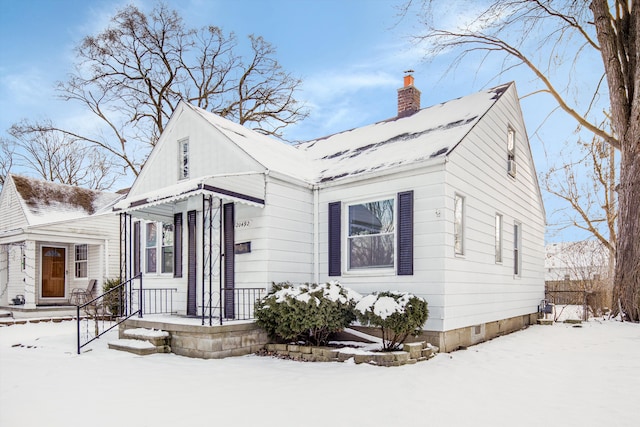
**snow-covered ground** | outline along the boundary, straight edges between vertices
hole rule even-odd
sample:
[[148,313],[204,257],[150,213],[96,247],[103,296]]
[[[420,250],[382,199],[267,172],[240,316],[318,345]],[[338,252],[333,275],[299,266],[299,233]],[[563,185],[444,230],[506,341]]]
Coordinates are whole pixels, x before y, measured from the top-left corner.
[[149,426],[225,425],[232,426],[519,426],[637,426],[640,397],[640,324],[593,320],[578,327],[570,325],[537,326],[450,354],[440,354],[429,361],[395,368],[386,368],[348,363],[305,363],[255,356],[210,360],[191,359],[170,354],[160,354],[142,357],[107,349],[108,336],[89,345],[90,351],[75,355],[75,322],[29,324],[0,327],[0,427]]

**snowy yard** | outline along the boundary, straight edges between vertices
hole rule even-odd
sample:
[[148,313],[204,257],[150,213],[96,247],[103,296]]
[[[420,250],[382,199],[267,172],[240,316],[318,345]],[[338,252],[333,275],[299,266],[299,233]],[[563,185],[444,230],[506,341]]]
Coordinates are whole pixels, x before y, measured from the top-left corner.
[[75,355],[75,322],[43,323],[0,327],[0,427],[148,426],[224,425],[241,426],[535,426],[557,425],[568,426],[638,426],[638,404],[640,393],[640,325],[610,321],[593,320],[578,327],[565,324],[537,326],[458,352],[438,355],[429,361],[395,368],[385,368],[349,363],[307,363],[252,356],[215,360],[191,359],[170,354],[159,354],[142,357],[106,349],[106,343],[114,334],[88,346],[89,351],[81,355]]

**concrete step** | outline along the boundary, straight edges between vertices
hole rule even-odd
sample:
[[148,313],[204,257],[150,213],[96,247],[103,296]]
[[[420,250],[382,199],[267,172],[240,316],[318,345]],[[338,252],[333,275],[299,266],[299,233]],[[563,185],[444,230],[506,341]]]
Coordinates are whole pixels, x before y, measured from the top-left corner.
[[140,328],[130,329],[121,331],[119,339],[108,343],[108,348],[128,352],[140,355],[145,355],[157,353],[171,353],[170,342],[171,335],[168,332],[160,330]]
[[108,343],[109,349],[124,351],[139,355],[145,355],[158,353],[158,348],[150,342],[146,341],[131,339],[117,339],[119,340],[112,341]]

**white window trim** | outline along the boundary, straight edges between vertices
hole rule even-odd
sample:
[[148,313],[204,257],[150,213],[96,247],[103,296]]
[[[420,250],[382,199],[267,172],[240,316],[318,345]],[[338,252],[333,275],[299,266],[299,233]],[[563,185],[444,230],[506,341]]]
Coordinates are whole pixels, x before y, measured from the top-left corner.
[[[184,180],[189,178],[190,176],[191,163],[190,160],[191,156],[190,153],[189,138],[184,138],[179,140],[178,141],[178,180]],[[184,148],[185,144],[187,148],[186,156],[187,162],[187,170],[185,175],[184,171],[184,159],[185,157]]]
[[[513,272],[514,278],[520,278],[522,275],[522,234],[523,232],[522,227],[522,223],[518,221],[514,221],[514,232],[513,247],[514,251],[513,268]],[[518,231],[517,236],[515,232],[516,227]],[[515,256],[517,251],[517,257]],[[517,274],[516,271],[516,266],[517,268]]]
[[[89,248],[87,244],[74,244],[73,256],[74,260],[74,278],[79,279],[87,279],[89,275],[88,267],[89,267],[88,261],[89,259]],[[80,246],[84,246],[86,249],[86,259],[84,260],[80,260],[80,262],[77,258],[77,248]],[[86,276],[78,276],[77,273],[77,264],[82,263],[86,264]]]
[[[453,243],[454,255],[457,257],[465,257],[466,251],[466,244],[465,240],[466,228],[466,197],[460,193],[456,192],[453,199],[454,203],[453,210]],[[456,198],[460,198],[462,202],[461,205],[462,210],[461,215],[461,220],[460,231],[461,235],[460,244],[461,247],[459,252],[456,247]]]
[[[391,194],[387,195],[375,196],[351,200],[343,202],[343,209],[341,222],[342,226],[343,241],[344,241],[342,250],[345,255],[342,260],[343,266],[343,276],[393,276],[396,274],[397,262],[397,194]],[[389,267],[380,267],[350,268],[349,231],[349,209],[351,206],[382,201],[393,200],[393,231],[393,266]]]
[[[503,251],[504,247],[504,218],[502,214],[496,212],[495,217],[494,231],[495,259],[496,264],[503,264],[504,255]],[[499,234],[498,231],[498,226],[499,228]]]
[[[142,253],[140,257],[141,271],[146,276],[173,276],[174,272],[173,270],[169,272],[162,272],[163,266],[163,247],[162,243],[163,224],[169,224],[173,226],[173,223],[164,223],[160,221],[143,221],[141,229],[141,242],[140,249]],[[155,247],[147,246],[147,224],[155,224],[156,235]],[[155,271],[149,272],[147,266],[147,249],[155,249],[156,256],[155,267]],[[176,252],[172,252],[174,258]],[[173,238],[175,239],[175,229]],[[173,248],[173,243],[171,247]]]

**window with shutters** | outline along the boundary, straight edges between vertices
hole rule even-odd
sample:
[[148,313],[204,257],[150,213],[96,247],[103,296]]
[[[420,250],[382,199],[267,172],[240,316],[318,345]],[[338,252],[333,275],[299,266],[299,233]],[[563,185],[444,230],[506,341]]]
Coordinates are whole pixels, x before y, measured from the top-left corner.
[[367,272],[376,271],[390,274],[395,267],[397,275],[413,275],[414,234],[413,190],[398,193],[396,197],[361,203],[344,204],[345,211],[343,215],[343,203],[339,201],[328,203],[328,276],[341,276],[343,267],[342,253],[346,251],[346,261],[344,266],[350,272]]
[[347,238],[348,266],[348,270],[390,268],[394,268],[395,250],[395,218],[394,214],[395,200],[393,198],[382,200],[348,205],[348,231]]
[[[151,222],[145,223],[145,273],[173,273],[174,269],[174,223]],[[158,263],[160,268],[158,270]]]

